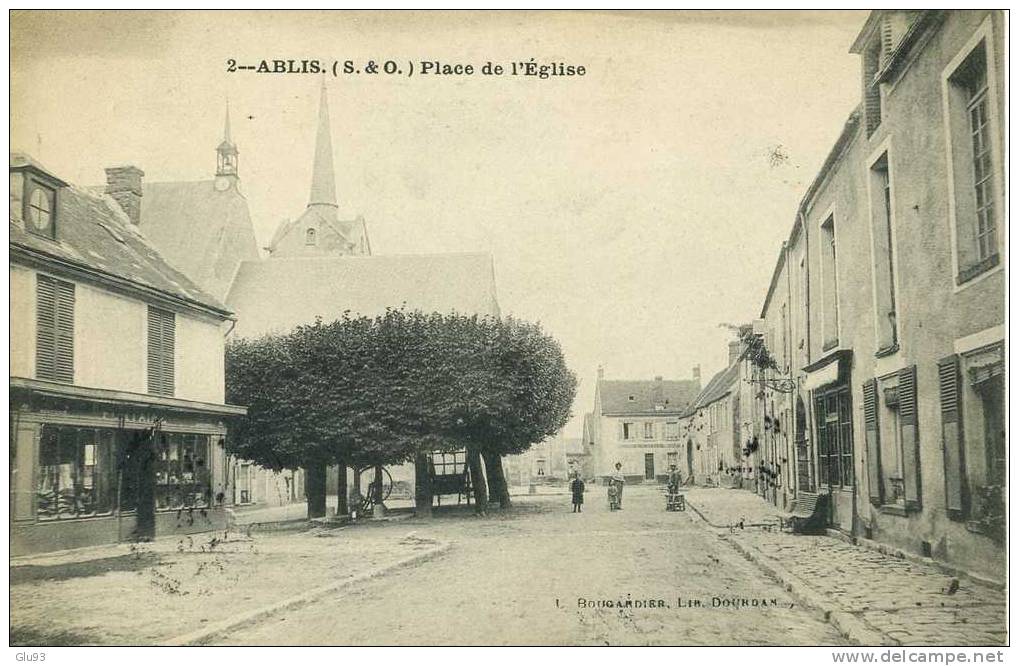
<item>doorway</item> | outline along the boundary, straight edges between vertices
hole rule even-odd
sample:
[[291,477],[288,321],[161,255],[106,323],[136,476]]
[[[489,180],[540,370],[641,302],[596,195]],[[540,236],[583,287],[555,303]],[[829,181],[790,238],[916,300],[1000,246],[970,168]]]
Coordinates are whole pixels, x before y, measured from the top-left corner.
[[645,453],[645,480],[655,480],[654,454],[653,453]]

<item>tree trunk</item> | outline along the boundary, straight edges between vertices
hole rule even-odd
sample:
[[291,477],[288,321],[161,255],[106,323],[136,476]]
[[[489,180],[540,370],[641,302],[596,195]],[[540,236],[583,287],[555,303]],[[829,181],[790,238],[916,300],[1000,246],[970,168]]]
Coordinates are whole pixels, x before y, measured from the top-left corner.
[[341,460],[338,466],[337,499],[337,516],[342,516],[347,514],[349,510],[347,494],[348,490],[347,477],[348,468]]
[[305,466],[305,490],[309,519],[323,517],[326,513],[326,487],[327,465],[323,463]]
[[507,483],[502,463],[502,457],[498,454],[491,452],[486,452],[482,454],[490,486],[491,499],[499,502],[501,508],[505,509],[511,507],[511,501]]
[[360,485],[361,470],[356,466],[352,466],[353,476],[353,482],[349,497],[350,508],[352,515],[355,513],[359,516],[361,512],[362,504],[361,488]]
[[387,509],[383,503],[383,474],[381,464],[374,467],[373,503],[373,518],[383,518]]
[[429,452],[418,452],[415,458],[415,515],[420,518],[432,518],[432,499],[430,457]]
[[471,483],[475,500],[475,512],[479,515],[484,515],[488,504],[487,487],[482,465],[480,453],[477,449],[468,447],[466,455],[470,471]]

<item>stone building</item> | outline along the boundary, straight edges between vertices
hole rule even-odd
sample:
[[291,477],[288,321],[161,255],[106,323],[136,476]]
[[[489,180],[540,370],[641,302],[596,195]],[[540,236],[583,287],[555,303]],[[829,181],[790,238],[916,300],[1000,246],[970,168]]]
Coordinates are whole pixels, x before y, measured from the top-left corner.
[[699,394],[687,412],[680,420],[680,431],[685,453],[678,466],[686,484],[711,485],[732,485],[733,479],[741,476],[739,468],[742,459],[738,453],[740,438],[738,399],[741,365],[738,348],[730,347],[729,365],[714,375]]
[[585,450],[583,439],[566,437],[560,432],[536,444],[521,454],[504,456],[504,471],[507,481],[511,485],[526,486],[532,484],[563,484],[576,471],[585,479],[591,478],[590,453]]
[[650,380],[605,380],[603,370],[599,368],[590,428],[593,475],[602,481],[615,473],[615,464],[620,462],[622,472],[629,483],[657,482],[666,478],[671,464],[679,467],[681,450],[686,455],[680,429],[680,420],[688,411],[700,390],[700,369],[696,367],[691,380],[665,380],[660,376]]
[[[799,207],[790,237],[783,247],[762,313],[762,334],[780,362],[779,369],[757,369],[759,377],[773,380],[760,394],[760,429],[777,420],[793,438],[785,457],[796,459],[796,476],[773,501],[783,503],[795,492],[830,492],[833,498],[832,527],[931,557],[1002,580],[1005,481],[1004,370],[1004,23],[1000,11],[873,11],[851,49],[861,56],[861,105],[853,113]],[[781,378],[794,383],[794,391],[779,391]]]
[[165,261],[138,229],[142,171],[132,167],[108,168],[109,194],[96,193],[66,183],[27,156],[15,153],[10,160],[10,261],[11,553],[16,555],[222,528],[225,523],[224,506],[228,504],[226,439],[230,419],[244,414],[244,408],[224,404],[224,339],[234,319],[223,304]]

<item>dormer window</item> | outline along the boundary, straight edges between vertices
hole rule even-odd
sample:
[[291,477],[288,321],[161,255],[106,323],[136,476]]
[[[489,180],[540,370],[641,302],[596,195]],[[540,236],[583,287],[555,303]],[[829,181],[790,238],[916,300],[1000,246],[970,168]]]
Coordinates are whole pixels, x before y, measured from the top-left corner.
[[54,213],[55,191],[40,184],[34,183],[30,191],[26,204],[26,219],[29,224],[29,229],[33,232],[50,238],[54,238]]
[[58,188],[66,184],[41,168],[29,158],[21,155],[13,155],[10,174],[10,213],[11,217],[24,223],[24,227],[29,233],[55,240],[58,212]]

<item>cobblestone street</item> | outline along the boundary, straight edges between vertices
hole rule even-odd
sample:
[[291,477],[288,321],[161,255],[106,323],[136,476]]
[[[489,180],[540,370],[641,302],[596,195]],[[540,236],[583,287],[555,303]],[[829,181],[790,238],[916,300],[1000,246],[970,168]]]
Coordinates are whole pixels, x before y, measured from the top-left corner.
[[[519,497],[511,515],[485,518],[438,516],[430,522],[407,520],[376,528],[380,532],[412,530],[421,537],[453,542],[452,549],[439,558],[340,591],[307,606],[282,613],[232,633],[216,642],[234,644],[405,644],[670,645],[758,644],[836,645],[848,643],[817,611],[802,606],[776,583],[688,513],[665,512],[662,497],[655,487],[627,487],[623,512],[607,512],[603,487],[590,490],[583,514],[571,514],[568,497]],[[622,601],[660,599],[666,607],[617,609],[591,606],[600,601]]]
[[[750,528],[729,533],[729,529],[716,529],[767,569],[780,571],[809,595],[813,593],[830,608],[846,613],[862,622],[861,631],[886,645],[1000,645],[1006,643],[1006,599],[1003,591],[962,578],[956,591],[950,591],[953,578],[931,565],[893,557],[828,536],[798,536]],[[774,508],[750,492],[718,489],[693,489],[687,493],[688,500],[705,519],[716,526],[733,524],[745,519],[748,523],[763,522],[776,515]]]

